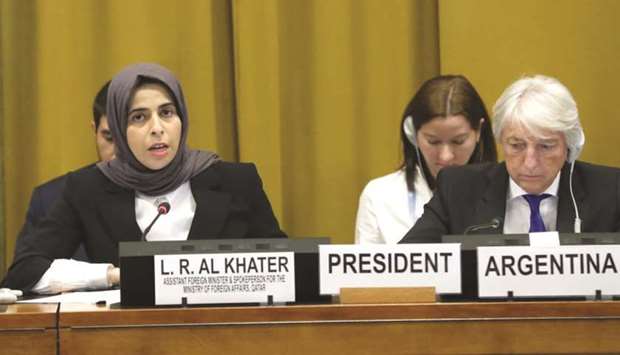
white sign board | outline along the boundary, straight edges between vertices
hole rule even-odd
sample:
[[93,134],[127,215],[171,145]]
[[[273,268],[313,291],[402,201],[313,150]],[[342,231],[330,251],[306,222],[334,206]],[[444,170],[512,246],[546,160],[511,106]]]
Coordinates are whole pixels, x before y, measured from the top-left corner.
[[460,244],[454,243],[444,244],[411,244],[389,245],[319,245],[320,283],[320,294],[325,295],[340,294],[340,288],[349,287],[435,287],[437,293],[461,293],[461,273]]
[[242,303],[267,303],[268,297],[272,295],[272,302],[295,302],[295,285],[294,252],[271,252],[269,253],[226,253],[171,255],[155,255],[154,259],[155,305],[199,304]]
[[595,296],[598,289],[602,295],[620,295],[620,245],[573,245],[553,247],[479,247],[477,252],[478,258],[478,275],[479,297],[506,297],[510,290],[514,297]]

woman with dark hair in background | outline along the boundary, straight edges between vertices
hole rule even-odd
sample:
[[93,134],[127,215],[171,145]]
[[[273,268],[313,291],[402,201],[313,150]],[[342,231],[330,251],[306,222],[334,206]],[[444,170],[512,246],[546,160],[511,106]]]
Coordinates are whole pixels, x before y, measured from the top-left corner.
[[422,214],[424,205],[431,199],[437,175],[442,168],[447,166],[483,162],[497,162],[497,153],[489,117],[483,101],[471,83],[462,75],[446,75],[433,78],[425,82],[414,96],[405,109],[400,127],[400,132],[403,148],[404,160],[399,170],[390,174],[370,181],[364,189],[360,197],[355,234],[355,241],[359,244],[397,244]]
[[[129,66],[114,77],[108,90],[107,111],[110,130],[115,146],[115,159],[81,169],[68,175],[66,185],[61,197],[24,245],[23,252],[14,261],[5,280],[6,287],[39,293],[55,293],[79,289],[100,289],[119,284],[118,245],[120,241],[146,241],[218,238],[284,237],[261,185],[261,180],[253,164],[223,162],[213,152],[190,150],[186,145],[189,124],[186,105],[180,84],[171,72],[159,65],[146,63]],[[68,260],[80,243],[84,244],[90,263]],[[166,214],[153,223],[164,201],[168,204]]]

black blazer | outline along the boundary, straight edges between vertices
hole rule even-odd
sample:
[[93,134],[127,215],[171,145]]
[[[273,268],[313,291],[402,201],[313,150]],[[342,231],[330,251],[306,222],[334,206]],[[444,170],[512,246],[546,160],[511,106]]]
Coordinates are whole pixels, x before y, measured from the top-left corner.
[[[31,238],[24,240],[24,248],[9,269],[5,281],[6,286],[16,289],[28,290],[34,286],[48,268],[54,259],[71,257],[80,243],[84,243],[89,259],[95,263],[112,263],[118,266],[118,242],[123,241],[140,241],[142,232],[136,222],[135,209],[135,192],[118,186],[103,175],[96,166],[89,166],[68,175],[64,191],[49,213],[37,227]],[[218,162],[190,180],[191,191],[196,202],[196,209],[188,239],[239,238],[262,238],[287,237],[280,229],[263,189],[261,180],[253,164]]]
[[[59,199],[66,183],[67,175],[62,175],[51,180],[43,184],[38,186],[33,190],[28,208],[25,221],[17,237],[16,241],[14,259],[17,259],[23,253],[25,248],[24,241],[31,237],[35,228],[47,213],[55,201]],[[81,244],[71,258],[83,261],[88,261],[85,250]]]
[[[504,219],[509,176],[504,163],[488,163],[441,169],[438,176],[437,189],[433,197],[425,207],[423,215],[401,241],[401,243],[430,242],[439,242],[442,235],[449,234],[462,234],[470,226],[486,224],[496,218]],[[573,189],[582,224],[581,228],[582,232],[613,232],[620,231],[620,169],[600,166],[576,161],[573,174]],[[569,189],[570,164],[565,164],[561,173],[558,194],[557,228],[558,232],[574,232],[575,211]],[[503,225],[493,231],[484,230],[485,233],[502,233]]]

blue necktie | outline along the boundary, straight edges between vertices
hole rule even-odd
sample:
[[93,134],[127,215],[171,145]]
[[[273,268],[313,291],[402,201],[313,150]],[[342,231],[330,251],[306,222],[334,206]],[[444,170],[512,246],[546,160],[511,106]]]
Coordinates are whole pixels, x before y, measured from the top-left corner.
[[549,194],[544,194],[538,195],[526,194],[522,196],[525,198],[528,203],[530,207],[530,225],[529,232],[542,232],[546,231],[545,227],[544,222],[540,213],[540,209],[539,209],[541,201],[546,198],[552,196]]

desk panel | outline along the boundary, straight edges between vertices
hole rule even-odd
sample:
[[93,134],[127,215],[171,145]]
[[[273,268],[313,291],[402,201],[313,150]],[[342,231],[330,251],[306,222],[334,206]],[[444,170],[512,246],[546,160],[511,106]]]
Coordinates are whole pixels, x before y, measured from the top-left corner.
[[60,316],[62,354],[134,354],[147,353],[170,354],[230,353],[275,354],[319,354],[324,353],[355,354],[472,353],[487,354],[512,353],[620,353],[620,338],[616,335],[620,325],[620,302],[517,302],[389,305],[327,305],[305,306],[183,308],[155,309],[111,309],[104,307],[77,305],[62,305]]
[[56,313],[58,308],[58,304],[15,304],[11,305],[0,306],[0,339],[1,353],[6,355],[29,354],[56,354]]

